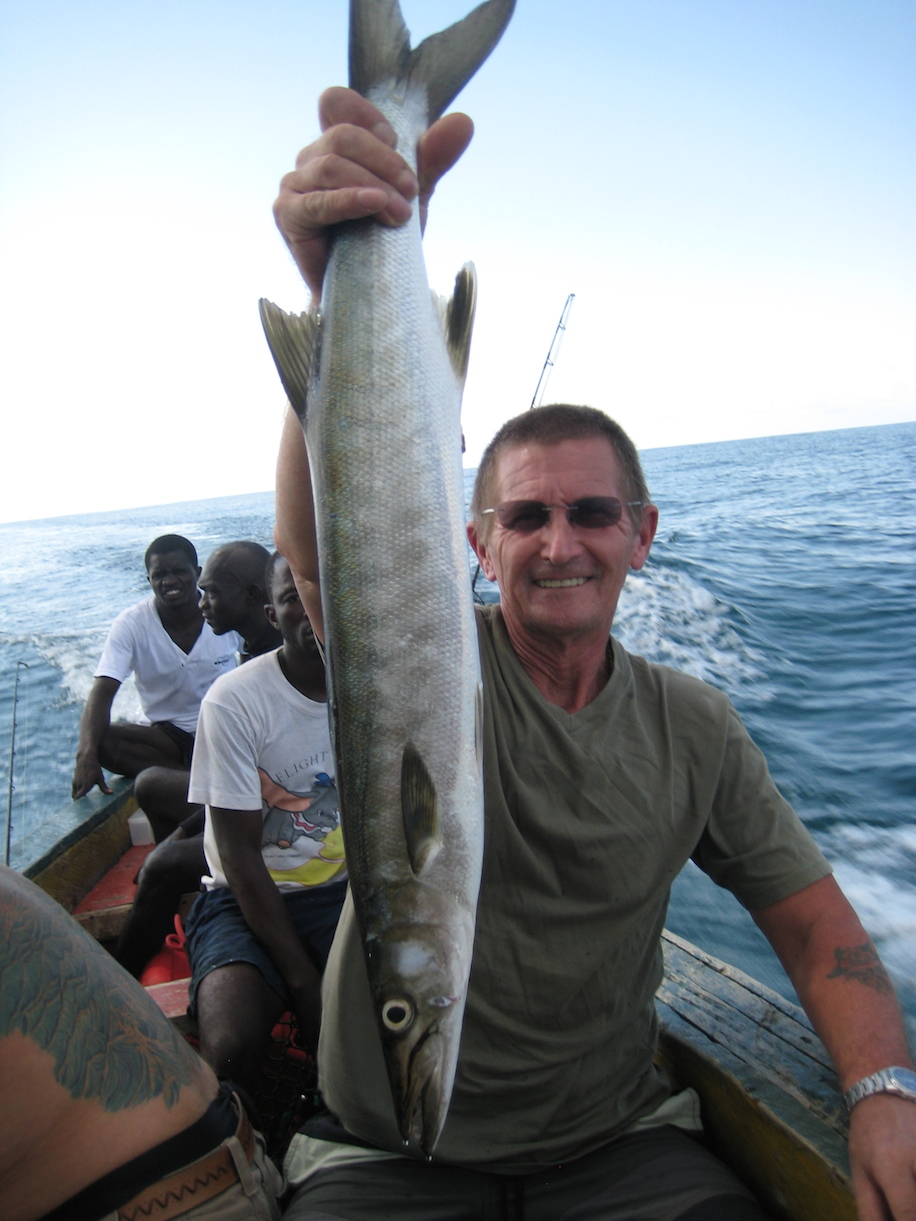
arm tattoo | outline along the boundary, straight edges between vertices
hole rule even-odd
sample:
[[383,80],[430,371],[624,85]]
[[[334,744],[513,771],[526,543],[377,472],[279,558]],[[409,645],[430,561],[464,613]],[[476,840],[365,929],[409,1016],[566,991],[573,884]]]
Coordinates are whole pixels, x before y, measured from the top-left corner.
[[182,1088],[198,1080],[200,1070],[195,1057],[136,982],[50,898],[27,882],[0,888],[0,971],[3,983],[0,993],[0,1038],[17,1031],[53,1056],[55,1080],[75,1099],[96,1100],[110,1113],[137,1106],[159,1097],[169,1109],[177,1102]]
[[846,981],[854,980],[882,994],[890,994],[893,989],[888,975],[874,947],[869,941],[860,946],[840,948],[834,950],[836,962],[834,970],[828,974],[827,979],[841,978]]

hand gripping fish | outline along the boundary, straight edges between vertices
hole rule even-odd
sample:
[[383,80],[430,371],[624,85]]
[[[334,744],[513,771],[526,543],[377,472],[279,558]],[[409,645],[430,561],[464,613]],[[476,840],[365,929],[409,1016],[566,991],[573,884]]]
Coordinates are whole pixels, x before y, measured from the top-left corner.
[[[445,1121],[455,1073],[472,953],[482,856],[481,681],[464,531],[459,412],[477,288],[471,266],[459,272],[451,302],[436,304],[427,285],[417,207],[407,225],[393,230],[368,219],[338,226],[324,282],[321,315],[292,316],[262,301],[262,319],[282,381],[304,427],[313,483],[332,716],[348,871],[400,1134],[429,1155]],[[514,0],[492,0],[413,50],[396,0],[351,0],[350,85],[378,106],[397,134],[399,152],[415,169],[417,139],[445,109],[497,43],[512,13]]]

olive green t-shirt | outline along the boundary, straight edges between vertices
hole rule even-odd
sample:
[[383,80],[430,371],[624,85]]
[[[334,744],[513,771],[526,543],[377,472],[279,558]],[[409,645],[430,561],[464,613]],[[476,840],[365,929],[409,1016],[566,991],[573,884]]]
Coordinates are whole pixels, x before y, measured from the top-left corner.
[[[520,1173],[587,1154],[656,1109],[669,1092],[653,1062],[657,1030],[654,996],[662,977],[661,932],[672,882],[689,857],[750,909],[764,908],[827,875],[831,868],[769,777],[767,766],[725,695],[698,680],[631,655],[612,639],[613,675],[594,702],[570,715],[540,695],[509,643],[498,606],[478,613],[484,692],[485,852],[474,955],[457,1074],[449,1115],[435,1151],[435,1159]],[[387,1149],[401,1151],[354,915],[348,898],[325,975],[323,1028],[319,1053],[320,1085],[328,1104],[352,1133]]]

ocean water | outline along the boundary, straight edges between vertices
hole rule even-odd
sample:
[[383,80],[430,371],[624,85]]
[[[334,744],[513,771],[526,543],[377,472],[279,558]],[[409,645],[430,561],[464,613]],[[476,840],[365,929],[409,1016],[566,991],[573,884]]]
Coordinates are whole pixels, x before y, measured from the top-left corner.
[[[916,1043],[916,751],[913,746],[916,681],[916,423],[645,451],[643,464],[662,518],[649,565],[627,580],[614,629],[628,649],[700,677],[727,691],[765,754],[777,783],[815,836],[874,938],[899,989],[912,1039]],[[220,543],[245,536],[270,545],[274,497],[269,493],[0,526],[0,826],[8,803],[14,681],[19,672],[11,798],[11,864],[22,869],[36,856],[43,826],[68,802],[79,716],[109,624],[117,612],[148,592],[141,557],[153,536],[172,531],[191,537],[203,558]],[[792,987],[750,919],[733,898],[689,865],[674,886],[668,924],[673,930],[793,998]],[[127,682],[116,700],[115,715],[130,718],[139,710],[135,689]],[[488,600],[496,592],[482,579],[476,589]]]

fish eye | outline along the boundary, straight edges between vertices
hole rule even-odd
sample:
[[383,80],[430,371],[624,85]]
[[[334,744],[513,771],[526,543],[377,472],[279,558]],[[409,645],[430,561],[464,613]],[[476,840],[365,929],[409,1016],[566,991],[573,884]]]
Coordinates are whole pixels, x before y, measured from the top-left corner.
[[401,1033],[410,1027],[414,1018],[414,1007],[409,1001],[401,1000],[390,1000],[385,1002],[382,1008],[382,1020],[385,1027],[394,1033]]

